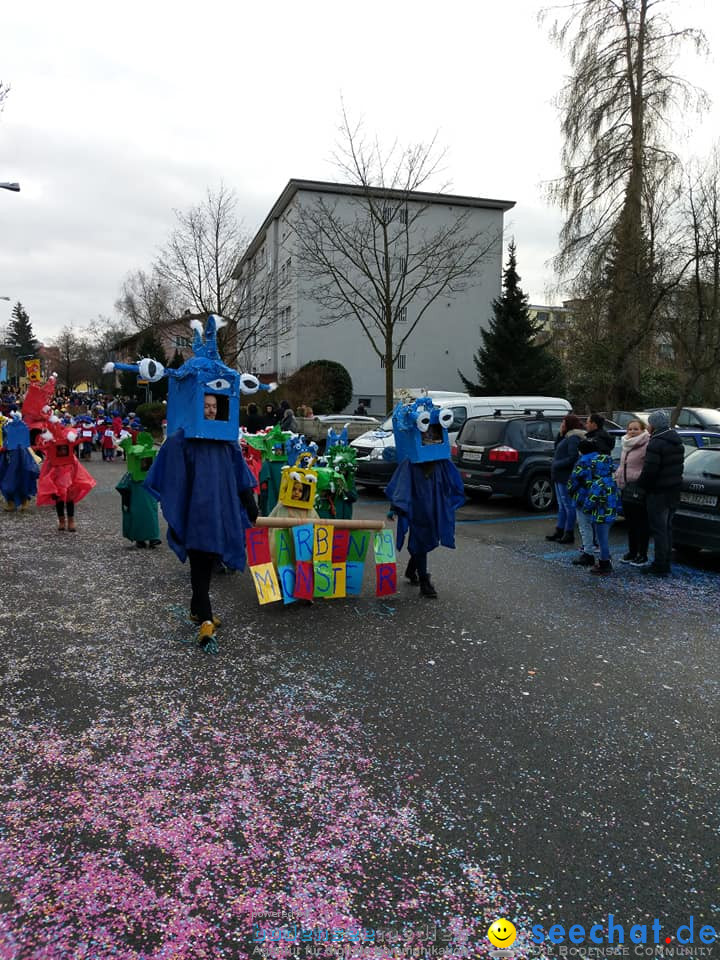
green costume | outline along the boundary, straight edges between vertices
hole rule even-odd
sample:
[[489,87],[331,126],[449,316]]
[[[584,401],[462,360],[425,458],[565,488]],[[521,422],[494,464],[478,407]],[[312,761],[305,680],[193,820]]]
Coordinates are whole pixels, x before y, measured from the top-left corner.
[[158,514],[158,502],[142,485],[157,452],[151,435],[145,432],[138,434],[135,444],[127,437],[118,444],[125,452],[127,459],[128,471],[114,488],[121,494],[122,508],[122,531],[124,537],[141,545],[147,540],[153,546],[160,542]]

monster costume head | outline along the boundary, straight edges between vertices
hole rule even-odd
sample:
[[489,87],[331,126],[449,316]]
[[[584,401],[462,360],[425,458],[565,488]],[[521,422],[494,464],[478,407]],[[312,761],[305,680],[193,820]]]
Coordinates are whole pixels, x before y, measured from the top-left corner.
[[286,442],[290,439],[291,434],[282,430],[279,424],[275,424],[268,432],[257,434],[245,434],[244,439],[250,447],[261,451],[264,461],[281,462],[286,462],[287,458],[285,447]]
[[328,430],[328,434],[326,444],[326,448],[328,449],[335,446],[344,446],[348,445],[348,424],[345,424],[342,431],[338,433],[331,427]]
[[30,447],[30,430],[23,420],[21,419],[19,414],[15,414],[5,424],[3,432],[4,436],[4,447],[9,450]]
[[442,409],[434,405],[430,397],[422,397],[410,403],[398,404],[393,413],[392,420],[398,461],[408,460],[412,463],[422,463],[436,461],[450,458],[450,445],[447,431],[453,420],[453,414],[448,408]]
[[29,428],[42,427],[48,420],[52,412],[51,404],[56,384],[57,374],[53,373],[45,383],[30,382],[22,404],[22,417]]
[[301,467],[288,465],[282,468],[279,495],[279,502],[288,507],[310,510],[314,509],[318,476],[314,466]]
[[140,432],[134,444],[130,437],[123,438],[117,445],[125,451],[127,459],[127,468],[133,482],[140,482],[144,480],[157,454],[152,437],[149,433]]
[[309,461],[314,462],[317,457],[318,451],[318,445],[314,442],[306,443],[304,435],[291,435],[287,440],[285,446],[285,451],[288,465],[293,466],[297,464],[303,466]]
[[194,331],[193,348],[194,354],[178,369],[166,368],[159,362],[146,357],[137,364],[111,363],[105,365],[104,372],[119,369],[138,373],[142,378],[154,383],[168,376],[167,429],[168,436],[182,428],[185,437],[237,442],[239,430],[239,407],[240,393],[251,394],[261,389],[270,390],[275,386],[260,384],[257,378],[249,374],[241,374],[224,364],[220,358],[217,346],[217,330],[226,324],[219,318],[209,315],[204,331],[200,321],[194,319],[190,324]]

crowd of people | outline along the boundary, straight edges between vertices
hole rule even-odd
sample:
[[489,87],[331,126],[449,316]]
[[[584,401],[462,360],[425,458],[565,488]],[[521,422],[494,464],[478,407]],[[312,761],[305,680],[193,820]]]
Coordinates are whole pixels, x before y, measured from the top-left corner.
[[[572,564],[588,568],[593,575],[606,576],[613,572],[609,541],[610,531],[618,516],[625,516],[628,547],[620,562],[639,567],[643,574],[666,578],[671,572],[672,522],[679,498],[683,472],[684,452],[681,438],[671,426],[666,412],[658,411],[649,415],[647,424],[638,417],[630,421],[623,436],[620,460],[617,468],[612,457],[615,439],[607,432],[603,416],[592,412],[585,421],[571,413],[563,419],[556,443],[551,472],[558,503],[557,529],[545,539],[563,544],[574,544],[576,525],[580,536],[580,552]],[[654,544],[654,559],[649,561],[648,552],[651,537]]]

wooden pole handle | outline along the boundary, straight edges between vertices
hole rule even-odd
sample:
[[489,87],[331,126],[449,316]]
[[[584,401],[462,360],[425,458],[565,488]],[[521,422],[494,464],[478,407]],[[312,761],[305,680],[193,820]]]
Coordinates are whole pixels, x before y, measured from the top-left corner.
[[326,519],[282,517],[258,517],[255,522],[257,527],[286,528],[309,524],[331,526],[342,529],[381,530],[385,528],[385,523],[381,520]]

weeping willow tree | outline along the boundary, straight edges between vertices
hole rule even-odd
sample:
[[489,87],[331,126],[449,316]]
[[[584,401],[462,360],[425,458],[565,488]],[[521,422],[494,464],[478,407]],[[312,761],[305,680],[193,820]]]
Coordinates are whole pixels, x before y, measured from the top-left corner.
[[691,43],[698,51],[705,49],[704,33],[691,27],[674,28],[665,12],[667,0],[579,0],[564,9],[567,19],[551,23],[551,38],[568,53],[571,71],[558,98],[563,133],[562,176],[549,185],[549,196],[566,214],[555,265],[560,281],[577,289],[600,291],[604,301],[603,323],[597,334],[607,340],[606,354],[612,381],[607,404],[632,409],[639,398],[639,366],[636,348],[652,329],[656,312],[666,292],[680,280],[662,274],[652,235],[648,200],[652,201],[652,185],[666,183],[674,174],[679,160],[669,145],[669,123],[681,109],[704,106],[706,96],[672,71],[682,43]]

